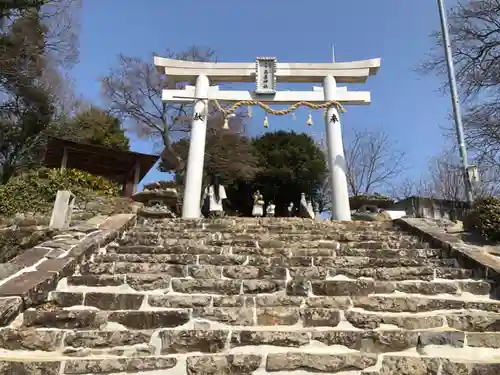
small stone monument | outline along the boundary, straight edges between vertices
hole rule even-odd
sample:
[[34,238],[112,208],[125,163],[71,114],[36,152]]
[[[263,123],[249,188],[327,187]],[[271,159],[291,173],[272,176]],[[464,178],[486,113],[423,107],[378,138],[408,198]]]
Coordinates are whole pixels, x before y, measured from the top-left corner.
[[70,191],[65,191],[61,190],[57,192],[55,201],[52,212],[51,219],[49,224],[49,228],[60,229],[68,228],[70,225],[73,209],[75,197]]
[[293,216],[294,212],[294,203],[292,202],[290,202],[289,206],[287,208],[288,212],[288,216],[291,217]]
[[143,203],[145,205],[138,210],[138,215],[147,217],[162,218],[175,218],[181,213],[181,205],[180,196],[172,181],[157,181],[144,185],[144,190],[131,196],[134,201]]

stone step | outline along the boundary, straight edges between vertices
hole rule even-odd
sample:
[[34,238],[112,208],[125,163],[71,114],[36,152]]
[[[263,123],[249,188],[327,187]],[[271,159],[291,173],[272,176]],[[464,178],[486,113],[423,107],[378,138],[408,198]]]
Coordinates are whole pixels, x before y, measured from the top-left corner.
[[[210,280],[172,280],[172,285],[164,289],[156,289],[153,295],[146,289],[141,289],[133,284],[126,289],[107,289],[96,287],[83,290],[76,288],[51,292],[51,300],[61,307],[67,307],[84,305],[98,308],[102,310],[118,310],[122,309],[137,310],[146,306],[165,308],[204,307],[255,307],[289,306],[304,307],[333,307],[346,309],[354,306],[377,311],[392,311],[391,309],[413,308],[417,312],[424,308],[420,305],[431,306],[435,301],[428,301],[418,296],[453,295],[459,297],[464,293],[474,292],[479,296],[486,296],[489,291],[489,283],[476,281],[458,282],[430,282],[407,283],[375,282],[362,280],[344,281],[319,281],[306,285],[289,282],[286,288],[287,294],[267,294],[268,289],[264,288],[259,280],[247,280],[248,284],[242,283],[232,284]],[[485,304],[494,309],[499,306],[495,303]],[[368,296],[366,300],[358,300],[359,296]],[[463,303],[454,301],[452,306]],[[403,298],[400,293],[407,293]],[[261,286],[258,290],[254,285]],[[264,286],[270,285],[264,282]],[[158,294],[163,292],[168,294]]]
[[317,230],[334,229],[348,231],[381,230],[385,231],[397,228],[392,222],[344,221],[319,221],[297,218],[263,218],[259,219],[238,217],[231,217],[227,218],[221,218],[214,220],[198,220],[170,219],[166,220],[158,219],[148,219],[138,220],[136,227],[146,227],[166,230],[170,228],[177,228],[190,229],[203,228],[216,231],[231,229],[230,230],[241,228],[251,228],[255,229],[268,228],[272,230],[283,230],[287,231],[300,230]]
[[297,220],[286,218],[281,218],[273,221],[267,220],[256,221],[248,220],[246,221],[235,218],[223,219],[221,221],[203,220],[196,222],[189,222],[182,219],[156,220],[138,220],[134,227],[148,229],[152,228],[166,230],[173,229],[223,231],[237,231],[243,229],[249,229],[256,232],[260,230],[280,231],[280,230],[289,232],[306,230],[310,231],[319,230],[358,231],[357,232],[378,230],[379,231],[398,231],[399,227],[392,222],[387,223],[362,221],[350,222],[312,221]]
[[[109,262],[101,263],[86,262],[80,266],[80,273],[84,275],[140,273],[156,274],[163,273],[167,276],[174,277],[190,276],[197,278],[217,278],[219,274],[230,275],[225,277],[235,278],[235,276],[229,276],[237,272],[255,275],[250,278],[258,278],[262,275],[269,275],[266,277],[282,278],[288,272],[295,277],[303,276],[319,278],[341,276],[345,276],[350,278],[367,277],[379,280],[431,280],[435,278],[448,279],[461,279],[474,278],[474,270],[440,266],[451,265],[446,262],[439,263],[437,262],[415,267],[403,266],[367,268],[361,267],[324,267],[308,265],[307,262],[301,263],[284,262],[272,265],[268,263],[264,265],[232,265],[228,260],[224,266],[211,264],[189,265],[161,263]],[[217,264],[225,264],[220,259]]]
[[[345,310],[333,308],[300,308],[291,306],[269,307],[207,307],[167,309],[156,308],[152,310],[113,310],[79,309],[75,307],[71,309],[62,309],[53,305],[43,306],[37,310],[26,310],[23,315],[23,328],[51,328],[78,330],[107,330],[120,329],[147,330],[165,328],[205,329],[221,327],[242,327],[257,326],[262,328],[278,326],[299,328],[326,327],[354,327],[360,329],[370,329],[385,328],[389,325],[395,329],[413,330],[418,329],[445,328],[474,332],[494,332],[500,329],[500,313],[477,309],[481,308],[498,311],[493,305],[486,302],[451,301],[446,299],[437,299],[431,303],[419,305],[419,309],[406,306],[390,309],[399,312],[371,311],[356,307]],[[353,297],[354,305],[363,305],[361,300],[358,304]]]
[[336,250],[334,256],[358,256],[374,258],[436,258],[442,256],[442,249],[423,248],[407,249],[363,249],[348,247],[342,247]]
[[[116,292],[103,292],[94,290],[86,292],[58,291],[51,293],[52,301],[57,305],[64,307],[79,306],[83,305],[97,308],[101,310],[134,310],[145,309],[149,307],[156,308],[213,307],[274,307],[285,306],[306,308],[311,307],[347,309],[354,308],[377,312],[410,312],[415,313],[445,310],[473,309],[500,313],[500,301],[483,298],[472,299],[449,296],[402,294],[366,294],[360,287],[359,283],[349,290],[341,291],[318,290],[319,294],[314,296],[260,294],[256,296],[252,296],[237,294],[213,295],[211,290],[205,294],[199,290],[194,293],[186,295],[174,294],[152,294]],[[342,285],[336,285],[337,289]]]
[[[58,353],[59,355],[48,356],[37,359],[27,357],[23,359],[18,356],[12,355],[16,359],[10,360],[0,359],[0,373],[8,375],[57,375],[61,374],[65,375],[114,374],[120,373],[121,374],[147,374],[156,373],[171,370],[175,371],[174,368],[177,364],[177,359],[173,357],[159,356],[125,357],[120,357],[108,355],[104,358],[69,358]],[[185,374],[186,369],[179,370],[176,373]]]
[[384,267],[376,268],[329,268],[329,277],[342,276],[350,278],[372,278],[376,280],[387,281],[422,280],[426,281],[442,279],[452,280],[457,279],[476,279],[475,270],[456,268],[435,267],[429,266],[425,266],[421,267],[398,267],[388,268]]
[[410,249],[369,249],[346,247],[341,246],[339,249],[321,248],[265,248],[230,246],[208,246],[204,245],[190,246],[177,245],[167,246],[133,245],[124,246],[114,245],[109,245],[106,249],[106,254],[136,254],[140,255],[163,254],[192,254],[199,255],[203,254],[212,255],[220,255],[224,254],[243,255],[264,256],[268,257],[277,256],[283,256],[287,257],[296,256],[332,256],[336,257],[347,256],[360,256],[374,258],[434,258],[439,257],[442,252],[441,249],[422,248]]
[[0,370],[2,374],[62,375],[79,374],[120,374],[129,373],[149,375],[157,374],[202,375],[232,375],[273,374],[277,372],[302,374],[317,373],[331,374],[382,375],[450,375],[454,374],[467,375],[497,375],[500,371],[500,360],[492,355],[482,358],[471,358],[470,348],[456,349],[460,354],[470,352],[464,357],[445,357],[408,355],[385,355],[379,358],[376,354],[360,352],[342,352],[326,353],[315,350],[301,351],[291,350],[266,354],[257,353],[214,354],[183,356],[182,360],[172,356],[146,356],[133,358],[110,356],[103,358],[49,358],[38,360],[31,358],[20,360],[5,360],[0,362]]
[[[126,291],[114,291],[98,289],[87,289],[84,291],[60,291],[52,292],[52,300],[54,304],[64,307],[78,306],[83,304],[105,310],[110,310],[125,306],[129,309],[140,309],[149,306],[155,308],[183,308],[206,307],[278,307],[282,306],[331,308],[346,309],[353,307],[354,303],[350,296],[327,296],[323,295],[315,296],[295,296],[275,294],[235,295],[191,294],[176,293],[172,294],[144,294],[136,293],[132,290]],[[366,306],[368,302],[356,300],[356,304]],[[417,300],[408,302],[419,305],[418,295]],[[433,296],[431,293],[426,296]],[[370,295],[376,298],[377,295]],[[411,298],[411,294],[406,295]]]
[[[246,346],[258,347],[264,345],[274,347],[269,349],[270,352],[284,348],[305,348],[318,342],[327,346],[336,345],[368,353],[381,353],[405,351],[416,347],[418,343],[420,348],[430,345],[439,346],[445,345],[456,348],[463,348],[466,342],[468,347],[500,348],[500,332],[464,332],[445,328],[437,330],[345,330],[341,329],[331,330],[312,330],[307,328],[290,330],[262,329],[255,330],[225,329],[170,329],[148,330],[103,330],[87,331],[28,329],[17,329],[7,328],[0,330],[0,349],[53,352],[61,352],[65,355],[82,357],[92,355],[120,355],[118,351],[123,351],[122,356],[154,354],[182,354],[191,352],[206,353],[220,353]],[[134,347],[139,350],[133,352]]]
[[276,240],[287,241],[298,241],[303,239],[314,240],[333,240],[341,242],[360,241],[414,241],[421,242],[418,238],[405,232],[387,231],[350,232],[325,230],[273,232],[265,231],[256,232],[238,231],[231,230],[227,231],[215,232],[209,229],[198,229],[158,231],[154,228],[137,228],[137,227],[126,232],[124,237],[135,238],[156,238],[167,239],[173,237],[187,239],[207,239],[216,238],[224,240],[234,239],[236,241],[263,241],[272,238]]
[[162,238],[157,236],[147,237],[131,237],[126,235],[116,240],[119,245],[127,246],[132,245],[164,246],[198,246],[202,245],[209,246],[232,246],[249,247],[272,248],[318,248],[335,249],[340,248],[381,249],[415,249],[428,248],[429,245],[416,239],[414,240],[354,241],[341,243],[333,240],[308,240],[308,239],[284,241],[275,239],[261,240],[253,240],[232,238],[226,239],[198,239],[171,237],[167,238]]
[[438,267],[454,267],[458,265],[455,259],[398,258],[379,258],[352,256],[344,256],[340,257],[332,256],[311,256],[273,257],[254,255],[228,254],[215,255],[205,254],[198,255],[192,254],[123,254],[109,253],[94,256],[93,260],[83,265],[84,268],[91,264],[110,263],[116,262],[117,264],[126,263],[139,263],[143,266],[157,264],[165,265],[169,264],[182,265],[213,265],[217,266],[232,265],[244,265],[257,267],[310,267],[355,268],[378,267],[418,267],[431,265]]
[[[209,265],[191,266],[155,263],[129,263],[118,262],[114,263],[85,263],[80,269],[80,273],[85,281],[87,276],[112,275],[123,278],[125,274],[129,275],[128,282],[134,282],[144,276],[144,280],[150,279],[155,280],[161,275],[163,283],[168,283],[171,278],[191,277],[197,279],[218,279],[222,276],[231,279],[237,278],[264,279],[274,278],[284,281],[287,274],[296,279],[307,278],[313,279],[342,278],[354,279],[362,277],[382,281],[425,281],[479,279],[475,274],[474,270],[454,268],[427,266],[417,267],[390,267],[368,268],[347,268],[311,267],[245,266],[219,266]],[[71,282],[78,282],[78,277],[70,277]],[[89,283],[94,279],[89,277]]]
[[449,328],[466,332],[494,332],[499,331],[500,325],[500,314],[492,312],[488,312],[473,310],[437,311],[420,313],[393,313],[368,311],[361,309],[351,309],[344,312],[346,321],[356,328],[364,330],[371,329],[377,329],[391,327],[407,330],[429,329],[442,328]]
[[500,373],[500,361],[496,350],[483,358],[481,350],[471,350],[471,348],[465,348],[463,349],[454,349],[454,354],[452,358],[432,356],[432,351],[431,355],[423,357],[419,356],[396,356],[384,355],[380,365],[380,369],[376,371],[362,372],[362,375],[443,375],[494,375]]

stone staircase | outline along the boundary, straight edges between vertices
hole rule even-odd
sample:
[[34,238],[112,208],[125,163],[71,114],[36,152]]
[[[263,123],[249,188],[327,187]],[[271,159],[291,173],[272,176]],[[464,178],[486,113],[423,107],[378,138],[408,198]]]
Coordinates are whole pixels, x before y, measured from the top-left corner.
[[27,310],[0,333],[0,374],[58,374],[243,375],[250,374],[427,375],[499,375],[500,369],[500,303],[489,298],[490,283],[477,279],[474,270],[459,268],[454,259],[441,259],[440,250],[431,248],[417,238],[392,227],[392,223],[368,222],[334,223],[297,219],[254,219],[228,218],[214,221],[194,221],[142,219],[119,239],[103,248],[82,263],[74,275],[61,280],[45,304]]

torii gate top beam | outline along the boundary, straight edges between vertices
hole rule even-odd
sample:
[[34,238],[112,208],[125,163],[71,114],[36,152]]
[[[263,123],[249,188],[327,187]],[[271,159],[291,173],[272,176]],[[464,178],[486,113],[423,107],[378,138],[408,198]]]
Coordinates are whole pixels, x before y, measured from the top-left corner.
[[[365,83],[368,77],[377,73],[380,67],[381,58],[351,62],[319,63],[276,63],[276,82],[299,83],[318,83],[323,82],[325,76],[333,76],[338,83]],[[255,62],[247,63],[223,63],[188,61],[164,58],[155,55],[154,62],[156,67],[161,74],[166,74],[172,82],[188,82],[200,75],[207,75],[212,83],[233,82],[255,82]]]

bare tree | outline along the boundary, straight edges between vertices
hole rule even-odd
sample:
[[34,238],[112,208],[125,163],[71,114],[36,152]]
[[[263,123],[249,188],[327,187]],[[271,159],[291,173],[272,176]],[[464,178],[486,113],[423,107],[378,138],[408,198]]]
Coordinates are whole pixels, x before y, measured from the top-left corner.
[[82,4],[82,0],[45,0],[44,4],[40,9],[41,18],[46,28],[45,39],[45,50],[50,59],[52,65],[64,68],[70,68],[79,61],[79,38],[80,28],[79,17]]
[[45,0],[20,0],[16,1],[4,1],[0,3],[0,18],[7,18],[11,17],[15,13],[20,12],[34,8],[39,8],[44,4]]
[[463,200],[465,195],[462,170],[457,162],[457,159],[455,155],[449,151],[445,151],[436,157],[433,157],[430,161],[426,181],[425,190],[428,196],[438,199],[443,199],[455,201]]
[[[11,99],[13,85],[20,87],[21,83],[20,77],[36,77],[36,81],[24,80],[25,84],[42,88],[49,96],[55,111],[54,115],[56,119],[63,116],[67,117],[73,114],[74,107],[79,105],[80,100],[75,97],[72,81],[68,69],[78,61],[78,43],[79,23],[78,12],[81,6],[81,0],[21,0],[0,6],[0,93],[2,101],[7,102]],[[27,61],[26,56],[37,56],[36,60]],[[18,77],[14,84],[13,77]]]
[[[468,98],[472,95],[487,91],[490,91],[500,84],[500,63],[499,59],[500,35],[500,2],[496,0],[461,0],[450,12],[448,16],[451,42],[453,49],[453,56],[456,67],[456,74],[463,94]],[[421,71],[425,73],[433,72],[444,76],[447,70],[440,31],[435,31],[430,35],[435,41],[435,46],[427,61],[422,64]]]
[[[428,171],[425,175],[425,183],[422,190],[426,196],[439,199],[443,199],[455,201],[463,201],[465,197],[465,191],[463,177],[463,169],[456,149],[450,148],[430,160]],[[490,195],[497,195],[500,191],[496,182],[499,177],[496,173],[496,171],[480,168],[480,179],[479,183],[473,185],[473,193],[475,197]]]
[[[349,193],[353,195],[367,194],[372,193],[376,189],[391,191],[393,196],[397,195],[399,197],[408,194],[412,191],[421,191],[416,188],[407,190],[401,195],[403,186],[398,184],[397,179],[404,168],[405,153],[395,147],[388,134],[382,131],[365,129],[361,131],[355,130],[346,136],[344,150],[346,162],[346,168]],[[331,209],[331,197],[332,187],[328,176],[315,193],[313,199],[320,213]],[[410,187],[413,183],[408,180],[406,188]],[[327,150],[323,149],[326,157]]]
[[327,176],[317,190],[314,195],[312,199],[316,206],[317,212],[322,213],[331,210],[331,197],[332,199],[331,190],[331,184],[328,176]]
[[[500,82],[500,0],[468,0],[461,2],[450,11],[449,18],[449,26],[457,79],[462,96],[467,106],[464,117],[465,137],[473,162],[482,166],[483,172],[487,171],[488,179],[500,177],[500,96],[499,92]],[[435,48],[427,60],[421,65],[420,71],[424,73],[436,73],[444,78],[446,74],[446,62],[442,45],[441,33],[437,31],[431,34],[435,41]],[[449,136],[454,136],[452,129]]]
[[75,30],[75,10],[71,7],[76,4],[76,0],[57,1],[53,0],[21,0],[0,6],[0,168],[1,182],[5,183],[11,176],[24,168],[38,165],[43,155],[43,143],[50,131],[55,112],[62,113],[61,97],[64,81],[61,74],[75,61],[78,49],[75,41],[78,34]]
[[[124,120],[128,130],[134,133],[139,137],[152,140],[156,147],[164,148],[178,159],[182,165],[180,157],[172,149],[173,142],[179,138],[179,134],[186,134],[190,129],[190,120],[192,113],[192,104],[186,104],[175,105],[162,103],[162,91],[165,87],[164,77],[157,71],[151,59],[145,61],[140,58],[120,55],[118,66],[112,69],[109,75],[102,78],[102,94],[107,101],[111,112]],[[167,51],[164,56],[181,60],[200,61],[210,61],[215,59],[215,53],[212,49],[193,46],[183,52]],[[177,85],[177,88],[182,88],[182,85]]]
[[[35,30],[43,32],[44,38],[43,46],[25,45],[24,48],[34,48],[43,49],[44,57],[52,68],[70,68],[78,61],[79,51],[79,11],[81,8],[81,0],[20,0],[13,6],[6,6],[0,5],[0,35],[4,35],[9,32],[12,26],[19,18],[36,16],[39,20],[43,30]],[[18,57],[2,54],[0,60],[11,59]],[[36,52],[32,50],[32,54]]]
[[375,189],[387,188],[399,176],[404,167],[405,152],[394,147],[394,143],[390,138],[388,134],[383,131],[369,130],[365,130],[360,131],[354,130],[345,147],[345,153],[348,187],[352,195],[366,194],[370,193]]
[[482,166],[483,172],[488,171],[488,180],[495,177],[496,181],[488,181],[500,183],[500,101],[500,97],[493,102],[481,103],[469,107],[464,119],[465,125],[466,143],[473,157],[473,162]]
[[401,181],[394,184],[392,188],[391,195],[395,200],[403,200],[415,196],[421,196],[426,194],[426,184],[424,178],[416,179],[406,177]]

